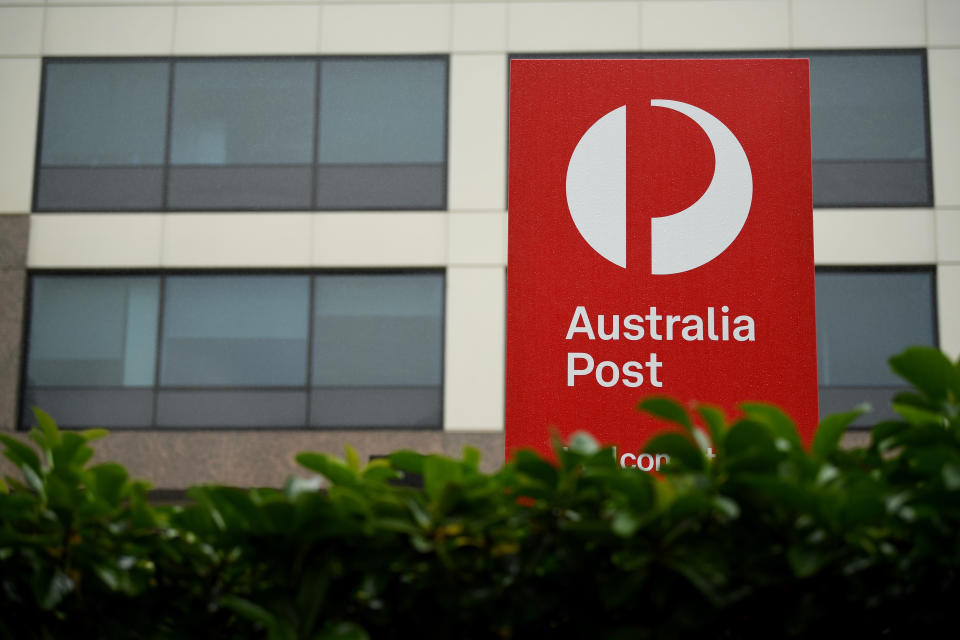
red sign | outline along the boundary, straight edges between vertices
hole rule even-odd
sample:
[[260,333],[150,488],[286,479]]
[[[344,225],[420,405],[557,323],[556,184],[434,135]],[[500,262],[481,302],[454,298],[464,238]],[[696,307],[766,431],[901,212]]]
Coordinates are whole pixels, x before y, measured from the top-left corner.
[[808,74],[807,60],[748,60],[516,60],[511,63],[506,432],[506,454],[521,446],[548,453],[552,428],[564,436],[581,429],[623,452],[641,452],[647,439],[665,426],[633,410],[644,395],[664,393],[682,402],[694,400],[720,405],[732,416],[741,401],[774,402],[795,419],[808,443],[817,423],[817,397]]

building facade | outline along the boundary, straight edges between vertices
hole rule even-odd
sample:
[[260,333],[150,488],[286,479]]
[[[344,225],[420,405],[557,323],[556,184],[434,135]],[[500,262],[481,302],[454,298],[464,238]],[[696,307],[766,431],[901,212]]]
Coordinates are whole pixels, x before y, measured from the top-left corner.
[[682,0],[390,2],[0,1],[0,430],[17,431],[29,422],[29,405],[38,404],[66,426],[105,425],[114,431],[97,449],[165,490],[206,482],[277,486],[295,469],[292,454],[307,449],[340,453],[349,442],[365,457],[404,448],[457,454],[465,443],[480,447],[491,467],[503,457],[508,63],[516,56],[664,57],[799,56],[811,59],[815,247],[821,403],[830,410],[869,399],[881,407],[897,383],[884,369],[884,358],[907,344],[931,344],[960,355],[960,3],[953,0]]

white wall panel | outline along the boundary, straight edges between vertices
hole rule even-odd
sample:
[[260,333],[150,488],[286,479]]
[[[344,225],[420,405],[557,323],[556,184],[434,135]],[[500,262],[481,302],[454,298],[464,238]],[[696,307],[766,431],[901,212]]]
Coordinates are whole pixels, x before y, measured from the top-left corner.
[[960,0],[927,0],[927,41],[929,46],[960,46]]
[[510,4],[508,10],[508,49],[512,52],[534,51],[553,52],[578,51],[626,50],[640,48],[640,10],[638,2],[596,2],[520,2]]
[[940,347],[953,359],[960,357],[960,265],[940,265],[937,271],[938,308]]
[[815,263],[825,265],[887,264],[933,264],[936,260],[936,249],[934,215],[931,210],[921,209],[816,209],[814,213],[814,245]]
[[933,171],[935,202],[936,206],[960,206],[960,49],[940,50],[934,49],[928,52],[931,131],[933,159]]
[[794,47],[910,47],[923,46],[925,42],[924,0],[795,0],[791,3],[792,15],[792,43]]
[[191,214],[176,214],[164,215],[162,262],[164,267],[210,266],[223,267],[245,267],[306,266],[310,264],[311,248],[311,214],[302,213],[228,214],[221,213]]
[[443,266],[446,262],[447,226],[448,214],[440,212],[423,213],[417,212],[393,212],[375,213],[374,212],[313,214],[313,244],[312,265],[324,267],[352,266],[363,267]]
[[937,210],[936,215],[936,233],[938,260],[942,262],[952,262],[960,264],[960,209],[952,209],[950,210]]
[[448,219],[448,262],[452,265],[506,265],[507,233],[507,221],[506,212],[459,213],[453,212]]
[[654,50],[739,49],[785,48],[789,45],[789,15],[787,0],[692,0],[681,2],[670,0],[641,2],[641,44],[644,49]]
[[172,51],[174,6],[91,6],[75,7],[49,6],[46,11],[44,42],[44,53],[50,55],[168,55]]
[[185,6],[177,8],[174,47],[175,54],[277,54],[314,53],[318,51],[320,10],[318,6],[293,5],[283,6],[245,6],[211,5],[207,6]]
[[40,59],[1,59],[0,64],[0,142],[0,213],[24,213],[30,211],[38,115],[41,69]]
[[39,7],[1,7],[0,12],[0,55],[39,55],[41,50],[43,13],[43,9]]
[[444,52],[449,51],[451,39],[451,6],[444,4],[409,4],[399,5],[371,4],[327,4],[322,7],[320,46],[323,53],[421,53]]
[[505,275],[502,267],[452,267],[447,270],[445,349],[444,424],[447,431],[468,430],[502,430],[504,420]]
[[159,214],[78,214],[37,214],[32,216],[27,261],[30,268],[87,268],[160,267],[163,216]]
[[501,210],[505,207],[507,136],[507,63],[505,55],[482,55],[460,54],[451,57],[450,84],[448,199],[450,209],[478,209]]
[[453,5],[452,42],[452,51],[476,51],[497,52],[506,51],[507,13],[507,3],[493,2],[495,3],[457,3]]

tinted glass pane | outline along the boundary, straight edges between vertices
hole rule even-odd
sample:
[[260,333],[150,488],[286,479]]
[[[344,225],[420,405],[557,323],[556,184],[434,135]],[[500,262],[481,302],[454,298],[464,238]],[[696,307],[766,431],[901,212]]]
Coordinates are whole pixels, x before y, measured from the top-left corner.
[[178,62],[175,66],[171,159],[174,164],[226,165],[247,164],[258,165],[311,163],[313,156],[313,132],[316,61],[289,60],[285,61],[198,61]]
[[311,392],[311,425],[336,428],[378,428],[404,426],[409,427],[439,427],[442,423],[442,390],[440,386],[415,387],[364,387],[350,388],[314,388]]
[[190,210],[230,209],[241,210],[272,209],[310,209],[313,167],[305,166],[264,166],[254,167],[212,166],[192,167],[172,166],[169,171],[168,205],[171,209]]
[[376,165],[323,165],[318,169],[317,192],[317,207],[321,209],[439,209],[444,207],[446,171],[443,164],[420,165],[403,164],[390,166]]
[[158,393],[157,408],[157,425],[168,427],[303,427],[306,419],[306,391],[274,390],[162,390]]
[[427,386],[441,384],[443,278],[439,275],[353,275],[316,277],[315,286],[314,338],[312,380],[314,386]]
[[931,272],[861,272],[823,271],[816,274],[817,329],[819,382],[821,386],[901,386],[903,382],[889,370],[887,359],[910,345],[934,345],[933,278]]
[[914,53],[900,55],[880,54],[838,54],[810,53],[811,109],[814,160],[921,160],[927,158],[922,56]]
[[158,210],[162,208],[163,194],[163,170],[162,166],[150,167],[39,167],[36,209],[41,211],[50,210],[62,211],[145,210]]
[[350,60],[326,60],[321,63],[320,123],[319,132],[319,159],[322,164],[443,163],[445,156],[446,62],[442,60],[418,59],[354,59]]
[[164,162],[164,153],[169,64],[165,62],[53,62],[46,64],[41,157],[41,165],[158,165]]
[[27,384],[31,386],[111,386],[124,387],[153,385],[154,376],[159,284],[157,278],[122,277],[98,278],[45,276],[33,278],[29,357],[28,361]]
[[154,388],[78,388],[32,387],[27,389],[24,399],[22,425],[26,427],[35,423],[30,407],[36,406],[41,408],[52,416],[61,427],[148,427],[153,424]]
[[161,384],[173,386],[281,386],[306,384],[309,281],[308,276],[234,276],[172,277],[166,279],[161,369]]

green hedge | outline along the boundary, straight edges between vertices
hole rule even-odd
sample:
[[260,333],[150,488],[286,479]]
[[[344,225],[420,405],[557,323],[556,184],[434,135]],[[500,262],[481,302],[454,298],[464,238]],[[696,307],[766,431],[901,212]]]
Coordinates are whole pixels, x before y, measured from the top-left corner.
[[[774,407],[750,403],[731,425],[720,410],[701,404],[689,410],[665,398],[644,399],[639,407],[674,424],[650,442],[647,450],[671,454],[669,468],[660,476],[618,468],[610,449],[600,449],[588,435],[575,435],[553,463],[526,451],[493,475],[479,472],[477,451],[467,448],[461,460],[402,451],[364,466],[349,448],[345,461],[317,453],[300,453],[298,463],[328,479],[327,490],[314,480],[292,478],[283,490],[199,486],[190,489],[188,507],[155,507],[147,502],[148,485],[114,463],[90,465],[91,443],[105,431],[62,431],[40,411],[30,447],[5,434],[0,439],[23,478],[0,481],[0,637],[5,638],[491,638],[718,638],[909,635],[951,627],[960,585],[960,366],[933,349],[913,348],[891,359],[892,367],[915,387],[893,405],[903,420],[876,425],[866,449],[838,450],[842,433],[858,411],[825,418],[809,451],[804,449],[791,420]],[[423,490],[390,484],[402,473],[422,474]]]

